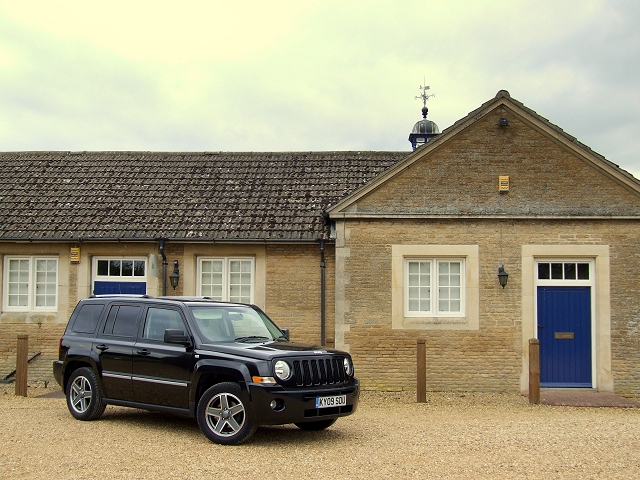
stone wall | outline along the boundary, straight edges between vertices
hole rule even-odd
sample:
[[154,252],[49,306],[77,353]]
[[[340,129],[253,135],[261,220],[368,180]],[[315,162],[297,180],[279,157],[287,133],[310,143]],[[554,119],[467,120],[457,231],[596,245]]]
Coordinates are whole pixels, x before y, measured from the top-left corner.
[[[598,375],[612,377],[613,388],[620,394],[640,396],[640,300],[637,295],[640,272],[640,221],[640,197],[637,190],[597,166],[586,149],[582,154],[563,144],[557,130],[540,128],[518,112],[498,109],[468,124],[466,128],[416,152],[401,169],[395,170],[383,181],[371,185],[340,212],[331,212],[337,223],[336,258],[336,345],[350,350],[364,388],[389,389],[414,389],[416,384],[416,340],[426,338],[427,356],[427,385],[430,390],[518,391],[521,387],[524,360],[523,343],[523,299],[531,298],[534,292],[524,292],[522,278],[523,245],[599,245],[610,251],[610,263],[605,270],[607,277],[596,283],[596,301],[611,306],[598,321],[599,348],[595,358]],[[402,280],[402,272],[392,271],[392,245],[479,246],[479,329],[468,329],[392,329],[392,287]],[[497,270],[502,263],[509,274],[508,286],[503,290],[498,283]],[[510,176],[510,192],[501,194],[498,190],[498,178],[503,175]],[[509,127],[500,128],[497,120],[503,115],[509,119]],[[629,221],[615,219],[627,216]]]
[[[344,288],[344,298],[337,297],[337,301],[349,305],[343,316],[337,318],[338,328],[344,323],[344,345],[353,355],[356,368],[365,388],[386,389],[414,389],[416,384],[416,341],[425,337],[427,350],[427,385],[430,390],[518,391],[522,372],[522,280],[521,245],[610,245],[610,292],[601,292],[611,303],[611,362],[615,392],[640,397],[640,335],[640,299],[636,294],[640,269],[640,239],[637,222],[613,221],[569,222],[517,221],[405,221],[400,227],[397,221],[348,221],[346,247],[337,247],[338,257],[342,248],[349,248],[344,263],[350,277]],[[393,330],[391,322],[391,286],[393,282],[391,264],[391,245],[398,244],[479,244],[480,258],[480,321],[478,331],[422,330]],[[503,262],[509,275],[508,285],[503,290],[498,283],[497,270]]]
[[[173,261],[178,259],[181,278],[175,291],[167,282],[167,295],[196,295],[197,256],[251,256],[256,258],[255,303],[265,310],[281,328],[290,328],[293,341],[320,344],[320,247],[318,243],[277,245],[184,244],[168,242],[164,248],[168,263],[167,278],[173,270]],[[91,295],[91,261],[94,256],[144,256],[149,258],[147,284],[147,293],[156,297],[162,294],[162,262],[156,244],[93,243],[81,245],[81,260],[79,264],[69,263],[69,244],[36,245],[2,244],[0,254],[56,255],[59,260],[58,311],[43,313],[18,313],[4,312],[0,314],[0,380],[15,369],[17,334],[29,334],[29,356],[40,353],[29,365],[29,382],[53,382],[52,363],[57,358],[59,339],[78,300]],[[334,296],[334,245],[327,242],[325,250],[326,268],[326,343],[331,347],[334,342],[335,311]]]
[[[320,344],[320,313],[321,289],[320,248],[319,244],[306,244],[304,245],[268,245],[267,250],[267,292],[266,313],[282,328],[289,328],[292,341]],[[329,346],[333,346],[334,342],[335,316],[334,291],[335,274],[334,263],[334,245],[328,242],[325,247],[326,317],[325,343]]]

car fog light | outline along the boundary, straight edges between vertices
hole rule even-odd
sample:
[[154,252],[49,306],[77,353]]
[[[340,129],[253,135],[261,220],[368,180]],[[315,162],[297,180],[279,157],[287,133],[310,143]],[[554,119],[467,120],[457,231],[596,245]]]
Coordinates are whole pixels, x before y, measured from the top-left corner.
[[284,408],[284,401],[281,399],[275,399],[270,402],[270,405],[271,409],[277,412],[282,411]]

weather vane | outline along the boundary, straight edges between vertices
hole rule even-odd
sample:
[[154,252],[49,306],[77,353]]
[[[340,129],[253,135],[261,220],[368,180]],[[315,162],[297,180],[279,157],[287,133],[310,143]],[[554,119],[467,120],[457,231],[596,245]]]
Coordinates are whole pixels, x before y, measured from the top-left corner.
[[429,98],[435,96],[435,94],[429,94],[425,93],[430,89],[430,86],[422,86],[422,85],[418,88],[422,91],[421,95],[415,96],[414,99],[422,99],[423,102],[423,106],[426,107],[426,103]]
[[423,116],[425,119],[428,111],[428,109],[426,106],[427,101],[430,97],[434,97],[436,95],[434,94],[427,94],[427,92],[430,88],[430,86],[422,86],[422,85],[418,88],[421,90],[421,94],[417,96],[414,97],[414,99],[422,99],[423,103],[423,108],[422,110]]

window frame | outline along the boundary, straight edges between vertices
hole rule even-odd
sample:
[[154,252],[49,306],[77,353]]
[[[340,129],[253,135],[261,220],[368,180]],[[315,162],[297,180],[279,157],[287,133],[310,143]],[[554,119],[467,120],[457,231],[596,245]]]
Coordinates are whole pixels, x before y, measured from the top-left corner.
[[[54,255],[7,255],[4,257],[3,292],[3,310],[11,312],[57,312],[59,304],[59,275],[60,266],[59,257]],[[27,285],[27,306],[16,305],[9,305],[10,262],[24,260],[29,261]],[[53,285],[55,292],[52,294],[45,293],[45,295],[54,295],[54,305],[50,306],[36,306],[36,297],[38,296],[37,287],[37,273],[36,269],[39,260],[51,261],[55,262],[55,282],[45,282],[44,285]]]
[[[149,266],[147,257],[139,256],[94,256],[92,259],[92,283],[96,281],[121,282],[143,282],[148,283],[148,270]],[[132,276],[123,276],[122,273],[118,276],[112,275],[98,275],[98,261],[105,260],[109,262],[114,261],[134,261],[134,270]],[[144,262],[145,275],[141,276],[135,276],[135,262],[140,261]],[[120,268],[122,269],[122,264]]]
[[[480,276],[479,245],[475,244],[468,245],[398,244],[391,244],[391,309],[392,329],[425,331],[434,330],[467,330],[476,331],[480,329]],[[424,259],[436,258],[443,259],[464,259],[464,302],[461,306],[465,314],[455,314],[436,316],[405,316],[405,290],[408,286],[405,276],[406,259]]]
[[[465,267],[466,263],[464,257],[404,257],[404,316],[420,318],[423,317],[465,317]],[[460,297],[458,300],[460,303],[460,309],[456,311],[440,311],[440,282],[440,264],[445,262],[454,263],[460,263]],[[410,277],[409,264],[412,263],[425,263],[430,264],[430,295],[429,299],[430,305],[430,309],[425,311],[415,310],[410,310],[409,306],[410,302]]]
[[[197,258],[197,275],[196,290],[198,296],[208,296],[220,301],[250,304],[254,304],[254,299],[256,275],[256,262],[255,257],[249,256],[201,256]],[[240,295],[240,300],[231,300],[231,275],[230,266],[232,261],[246,261],[250,262],[250,293],[248,301],[242,301],[243,295]],[[218,297],[210,294],[207,295],[203,294],[203,262],[208,261],[222,261],[222,285],[222,296]]]

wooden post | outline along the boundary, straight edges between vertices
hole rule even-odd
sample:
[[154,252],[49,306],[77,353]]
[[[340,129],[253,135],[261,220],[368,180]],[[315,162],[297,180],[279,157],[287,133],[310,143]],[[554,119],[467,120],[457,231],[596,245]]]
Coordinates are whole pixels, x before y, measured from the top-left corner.
[[529,339],[529,404],[540,404],[540,354],[539,339]]
[[423,337],[417,340],[417,403],[426,403],[426,341]]
[[27,380],[28,358],[28,335],[18,335],[17,340],[16,366],[15,387],[15,395],[27,397]]

